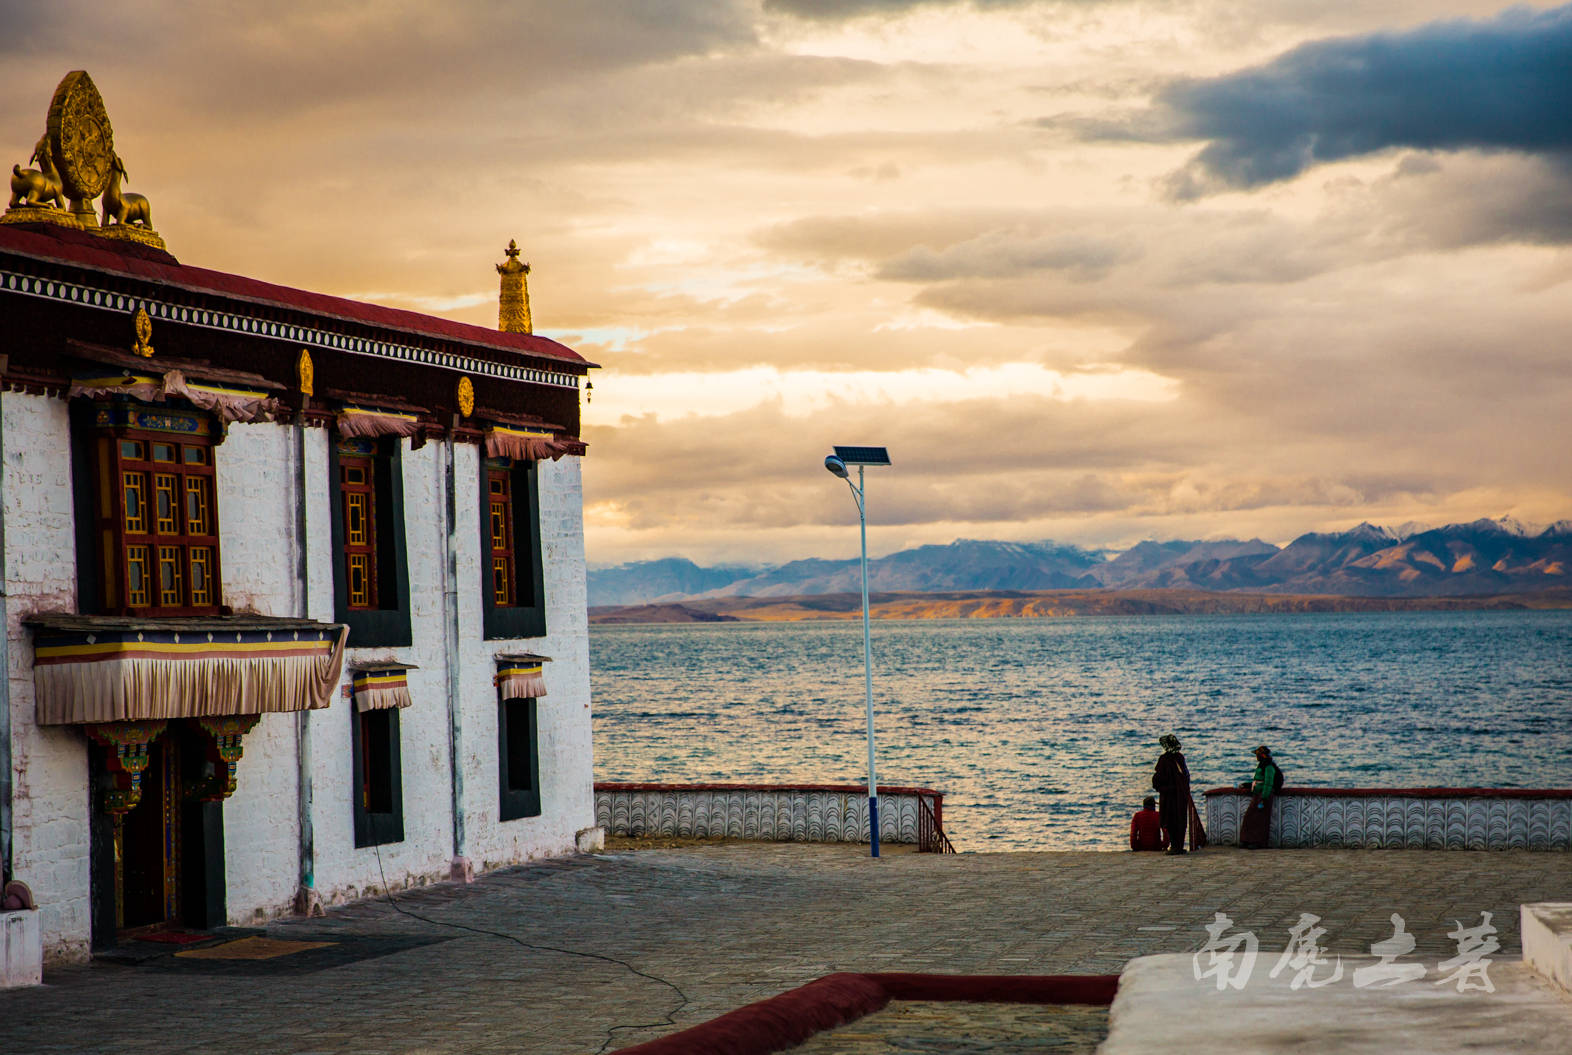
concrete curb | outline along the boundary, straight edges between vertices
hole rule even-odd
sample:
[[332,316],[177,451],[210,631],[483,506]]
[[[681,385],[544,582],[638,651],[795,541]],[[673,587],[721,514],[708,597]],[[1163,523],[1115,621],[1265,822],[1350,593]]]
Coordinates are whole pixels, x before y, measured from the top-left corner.
[[903,973],[837,973],[750,1005],[678,1033],[621,1050],[627,1055],[764,1055],[800,1044],[816,1033],[843,1025],[879,1010],[893,1000],[1090,1004],[1103,1006],[1114,1000],[1118,976],[1078,975],[1036,976],[950,975]]
[[1524,961],[1567,993],[1572,995],[1572,902],[1544,902],[1520,905],[1520,930]]

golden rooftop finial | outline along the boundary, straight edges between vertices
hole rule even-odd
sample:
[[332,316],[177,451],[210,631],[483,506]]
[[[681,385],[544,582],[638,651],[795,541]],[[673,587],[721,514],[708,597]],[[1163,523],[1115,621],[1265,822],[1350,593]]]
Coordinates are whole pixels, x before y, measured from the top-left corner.
[[[12,165],[10,203],[0,223],[48,223],[87,230],[100,236],[165,249],[164,243],[151,226],[149,204],[145,196],[121,191],[126,168],[114,150],[113,132],[104,103],[90,76],[84,70],[70,71],[56,88],[47,116],[45,132],[30,159],[40,166],[35,170]],[[95,212],[92,201],[103,195],[102,220]]]
[[495,267],[501,277],[499,303],[499,331],[532,334],[532,323],[526,281],[531,265],[518,261],[519,251],[515,241],[510,239],[506,252],[508,259]]

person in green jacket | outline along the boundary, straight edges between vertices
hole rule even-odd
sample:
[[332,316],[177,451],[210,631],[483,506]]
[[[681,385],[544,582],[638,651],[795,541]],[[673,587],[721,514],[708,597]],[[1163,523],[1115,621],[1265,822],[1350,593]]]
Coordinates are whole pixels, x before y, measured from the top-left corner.
[[1241,823],[1240,832],[1240,847],[1251,849],[1264,848],[1268,845],[1271,815],[1271,801],[1280,781],[1279,772],[1268,746],[1262,745],[1254,750],[1257,765],[1252,777],[1240,786],[1250,788],[1252,796]]

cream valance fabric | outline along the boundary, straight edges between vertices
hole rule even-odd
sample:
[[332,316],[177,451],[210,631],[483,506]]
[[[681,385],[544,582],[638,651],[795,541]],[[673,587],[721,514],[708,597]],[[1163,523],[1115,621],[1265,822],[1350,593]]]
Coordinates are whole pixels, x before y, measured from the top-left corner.
[[409,707],[413,701],[408,689],[406,671],[415,667],[391,665],[357,670],[353,673],[352,682],[356,711],[361,712],[378,709],[399,708]]
[[181,371],[173,369],[162,375],[131,374],[73,379],[67,398],[82,396],[97,398],[113,395],[129,396],[143,402],[162,403],[173,397],[185,399],[198,408],[216,414],[224,423],[274,421],[283,405],[263,391],[187,380]]
[[567,451],[566,446],[557,441],[553,433],[547,430],[495,425],[487,430],[485,438],[487,457],[505,457],[536,462],[542,458],[560,459]]
[[142,629],[135,626],[72,628],[40,626],[35,634],[34,665],[37,719],[41,725],[209,717],[295,711],[328,707],[340,682],[347,628],[336,624],[313,624],[303,627],[229,629],[219,620],[192,620],[189,627],[174,631],[165,620]]
[[163,387],[165,394],[183,397],[199,408],[217,414],[225,423],[268,421],[274,420],[282,405],[262,392],[186,380],[179,370],[171,370],[164,376]]
[[494,679],[501,699],[522,699],[544,697],[547,693],[543,672],[543,664],[549,657],[535,656],[521,657],[499,657],[497,661],[498,669]]
[[346,406],[338,412],[337,425],[339,433],[346,437],[413,436],[418,429],[418,418],[412,414],[352,406]]

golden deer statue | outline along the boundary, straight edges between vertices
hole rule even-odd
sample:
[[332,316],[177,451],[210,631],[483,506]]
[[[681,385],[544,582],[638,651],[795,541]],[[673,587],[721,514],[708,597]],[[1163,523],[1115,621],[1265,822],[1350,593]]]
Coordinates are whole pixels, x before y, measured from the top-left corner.
[[65,206],[61,182],[50,155],[49,139],[45,136],[39,140],[29,161],[35,161],[40,165],[40,169],[23,169],[18,165],[14,165],[10,181],[11,191],[9,207],[56,207],[63,210]]
[[110,225],[112,219],[119,224],[131,224],[138,221],[146,228],[151,228],[149,199],[140,194],[121,191],[122,181],[127,179],[125,167],[118,154],[113,157],[112,169],[108,185],[103,195],[101,225],[105,227]]

